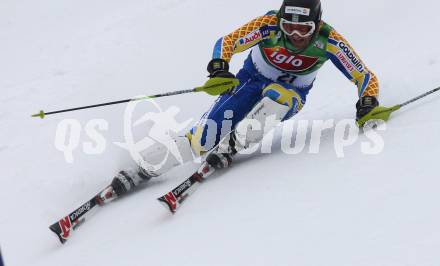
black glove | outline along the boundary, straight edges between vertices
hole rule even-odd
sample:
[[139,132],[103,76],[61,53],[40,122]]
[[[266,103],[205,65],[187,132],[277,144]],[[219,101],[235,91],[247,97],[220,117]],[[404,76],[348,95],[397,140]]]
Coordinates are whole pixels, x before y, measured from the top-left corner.
[[212,78],[216,77],[229,78],[235,78],[235,75],[230,72],[229,71],[229,63],[223,59],[213,59],[208,63],[207,70],[210,74],[208,77]]
[[356,116],[356,120],[358,120],[360,119],[369,113],[376,107],[380,104],[379,103],[376,97],[370,96],[363,96],[365,97],[361,97],[356,104],[356,110],[357,108]]

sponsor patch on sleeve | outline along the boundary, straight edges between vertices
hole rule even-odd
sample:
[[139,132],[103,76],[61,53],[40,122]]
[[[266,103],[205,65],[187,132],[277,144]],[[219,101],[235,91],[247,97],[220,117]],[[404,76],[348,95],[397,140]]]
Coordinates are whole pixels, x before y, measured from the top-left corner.
[[[264,36],[260,29],[258,29],[256,30],[237,40],[237,41],[234,46],[234,51],[237,52],[241,52],[248,49],[253,46],[255,45],[262,40]],[[266,34],[266,32],[263,33]]]
[[[353,67],[358,71],[361,73],[363,72],[365,68],[362,63],[361,61],[352,50],[349,45],[342,41],[338,42],[338,46],[340,50],[336,55],[341,61],[346,68],[350,71],[353,71]],[[347,60],[344,60],[344,55],[349,61],[348,63]],[[352,67],[348,67],[351,62]],[[343,53],[340,52],[342,51]]]

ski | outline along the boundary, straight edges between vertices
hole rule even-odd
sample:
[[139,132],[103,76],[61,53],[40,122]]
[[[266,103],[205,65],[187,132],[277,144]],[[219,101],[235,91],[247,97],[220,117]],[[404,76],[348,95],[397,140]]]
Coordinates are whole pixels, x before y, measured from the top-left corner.
[[211,166],[205,161],[197,171],[175,188],[161,197],[157,199],[166,206],[174,214],[179,207],[180,207],[184,200],[196,190],[204,180],[215,172],[215,168]]
[[[232,157],[225,157],[214,159],[210,159],[210,155],[218,149],[221,145],[226,146],[230,146],[235,147],[235,138],[231,138],[232,132],[235,131],[231,131],[216,145],[211,150],[206,156],[204,161],[197,171],[175,188],[169,192],[162,196],[157,199],[163,204],[174,214],[176,211],[187,198],[189,196],[198,188],[203,181],[214,173],[216,169],[221,168],[225,168],[225,165],[230,165],[232,161]],[[237,150],[235,148],[231,151],[231,155],[237,153]]]
[[113,190],[112,186],[108,186],[94,197],[66,216],[53,224],[48,228],[57,235],[61,243],[63,244],[67,241],[71,234],[71,230],[76,230],[87,218],[91,216],[93,210],[96,210],[96,206],[101,206],[111,201],[117,197]]

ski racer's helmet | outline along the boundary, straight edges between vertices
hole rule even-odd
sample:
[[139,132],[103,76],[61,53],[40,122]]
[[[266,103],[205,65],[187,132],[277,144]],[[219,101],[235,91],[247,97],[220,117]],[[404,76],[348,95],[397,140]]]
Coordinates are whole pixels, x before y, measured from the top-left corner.
[[308,37],[314,34],[318,29],[320,24],[322,11],[321,6],[320,0],[284,0],[278,14],[279,20],[279,26],[282,31],[287,35],[291,36],[295,33],[303,37]]

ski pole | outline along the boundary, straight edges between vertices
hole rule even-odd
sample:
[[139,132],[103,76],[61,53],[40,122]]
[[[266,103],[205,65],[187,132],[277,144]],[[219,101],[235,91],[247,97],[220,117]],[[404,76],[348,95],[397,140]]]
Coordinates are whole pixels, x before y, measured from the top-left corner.
[[357,124],[362,126],[363,125],[369,120],[376,119],[383,120],[387,121],[392,113],[400,109],[405,106],[410,104],[423,98],[440,90],[440,87],[437,88],[416,97],[405,102],[391,107],[378,107],[378,110],[374,110],[369,114],[365,116],[357,121]]
[[38,113],[37,114],[33,114],[32,117],[39,117],[43,120],[45,116],[59,113],[68,112],[85,109],[87,109],[105,106],[119,104],[128,102],[132,101],[136,101],[140,100],[157,98],[176,95],[190,93],[199,91],[196,87],[195,89],[183,90],[154,95],[141,97],[137,98],[123,100],[104,103],[92,105],[73,108],[55,111],[49,112],[45,112],[42,110]]
[[374,113],[375,116],[380,114],[387,113],[387,112],[391,114],[391,113],[400,109],[405,106],[415,102],[432,94],[438,91],[440,91],[440,87],[439,87],[435,89],[434,89],[416,97],[409,100],[403,103],[390,107],[376,113]]
[[414,102],[423,98],[440,90],[440,87],[439,87],[435,89],[434,89],[423,94],[410,100],[399,105],[401,107],[405,106]]
[[[218,88],[221,88],[226,86],[233,87],[238,86],[238,80],[234,79],[226,78],[216,77],[212,78],[202,86],[187,90],[182,90],[160,94],[153,95],[130,99],[123,100],[92,105],[74,108],[55,111],[49,112],[45,112],[42,110],[38,113],[31,116],[34,117],[39,117],[42,119],[48,115],[79,110],[111,105],[119,104],[134,101],[170,96],[189,93],[203,91],[213,95],[217,92]],[[213,80],[215,82],[209,82]]]

